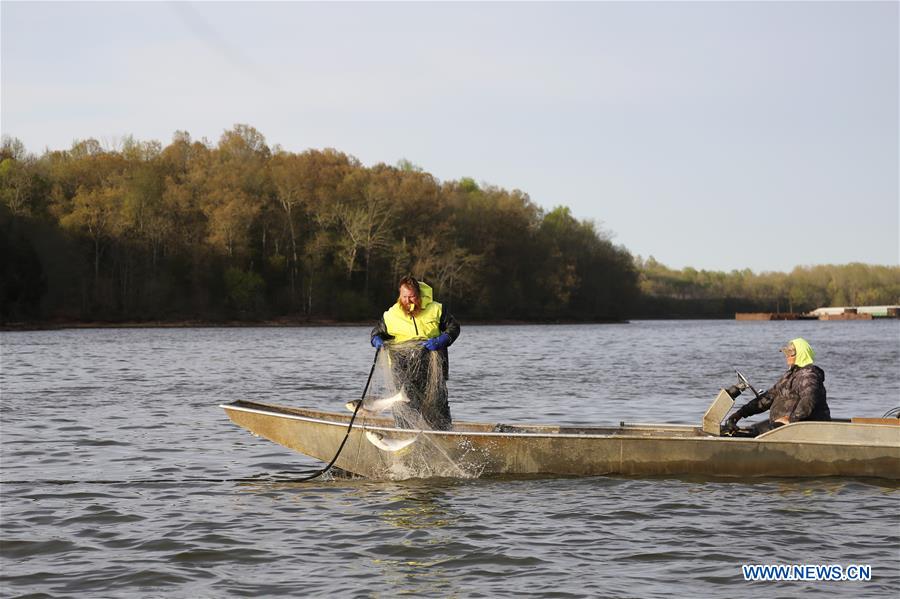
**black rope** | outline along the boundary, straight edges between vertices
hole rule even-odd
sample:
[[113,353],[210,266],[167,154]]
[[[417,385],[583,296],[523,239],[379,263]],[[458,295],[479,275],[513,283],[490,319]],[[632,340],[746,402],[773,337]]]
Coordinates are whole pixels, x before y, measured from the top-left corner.
[[[58,485],[81,484],[125,484],[170,483],[174,484],[195,482],[200,483],[249,482],[260,482],[266,480],[256,477],[247,478],[194,478],[174,480],[146,479],[121,481],[111,480],[102,480],[82,481],[64,480],[6,481],[0,480],[0,484],[54,484]],[[346,443],[357,415],[363,403],[371,381],[377,361],[379,350],[376,350],[375,357],[360,400],[357,404],[349,423],[344,437],[335,455],[327,465],[314,473],[298,479],[296,478],[279,480],[275,479],[265,482],[307,482],[325,474],[331,469],[339,457]]]
[[340,455],[347,441],[356,417],[360,409],[363,404],[372,378],[378,357],[380,348],[377,348],[370,371],[361,398],[357,404],[350,420],[344,437],[337,451],[332,459],[326,466],[315,473],[306,477],[294,480],[296,482],[304,482],[312,480],[324,474],[330,470]]
[[259,476],[232,478],[217,478],[213,477],[205,478],[197,477],[193,478],[171,479],[158,478],[152,479],[106,480],[78,480],[56,479],[21,480],[0,480],[0,485],[58,485],[62,486],[82,484],[93,485],[164,484],[216,483],[244,482],[248,483],[257,482],[270,482],[279,483],[302,482],[308,478],[269,477],[263,475]]

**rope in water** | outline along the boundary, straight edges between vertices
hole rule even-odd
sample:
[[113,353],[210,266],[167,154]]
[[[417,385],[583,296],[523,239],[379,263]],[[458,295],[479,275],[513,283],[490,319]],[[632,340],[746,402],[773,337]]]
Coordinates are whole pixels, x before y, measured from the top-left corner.
[[[229,478],[193,478],[177,480],[169,480],[151,479],[122,481],[108,480],[81,481],[59,480],[29,481],[4,481],[0,480],[0,484],[57,484],[61,485],[74,484],[128,484],[202,482],[210,483],[225,482],[260,482],[261,478]],[[379,351],[376,350],[375,357],[365,386],[360,400],[357,404],[350,420],[344,437],[334,456],[327,465],[312,474],[303,477],[286,480],[283,482],[306,482],[317,478],[328,472],[332,468],[339,457],[348,439],[358,413],[363,403],[374,373]]]
[[324,468],[313,474],[296,480],[295,482],[304,482],[312,480],[328,472],[333,466],[339,457],[348,439],[357,415],[364,402],[376,365],[380,349],[381,348],[377,348],[375,354],[368,378],[360,399],[355,408],[342,441],[333,458]]
[[[230,483],[234,482],[251,483],[287,483],[302,482],[309,479],[304,477],[300,479],[289,477],[268,477],[264,475],[259,476],[232,478],[217,478],[213,477],[205,478],[197,477],[193,478],[171,479],[162,478],[148,479],[113,480],[77,480],[55,479],[21,480],[0,480],[0,485],[75,485],[79,484],[94,485],[165,484],[218,483]],[[315,474],[321,476],[321,470]]]

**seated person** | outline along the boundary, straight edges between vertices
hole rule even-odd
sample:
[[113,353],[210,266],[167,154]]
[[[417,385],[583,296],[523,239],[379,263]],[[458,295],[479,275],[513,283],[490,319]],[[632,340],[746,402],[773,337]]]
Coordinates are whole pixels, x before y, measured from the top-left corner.
[[737,423],[740,419],[769,410],[769,419],[749,427],[750,434],[756,436],[785,424],[801,421],[830,421],[830,411],[826,401],[826,390],[824,384],[824,371],[813,363],[815,355],[808,342],[801,338],[796,338],[781,348],[789,368],[774,386],[745,404],[726,420],[724,429],[733,433],[738,430]]

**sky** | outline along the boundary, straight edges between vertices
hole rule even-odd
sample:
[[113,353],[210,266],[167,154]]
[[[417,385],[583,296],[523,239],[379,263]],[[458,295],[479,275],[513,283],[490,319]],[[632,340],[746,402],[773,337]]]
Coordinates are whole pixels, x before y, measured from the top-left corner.
[[126,135],[167,145],[177,129],[215,144],[224,131],[239,123],[255,126],[272,146],[295,152],[333,147],[369,165],[409,160],[442,181],[471,177],[479,183],[524,191],[541,207],[569,206],[576,218],[589,220],[632,253],[679,269],[788,271],[796,266],[855,263],[900,264],[900,66],[900,2],[777,2],[417,3],[343,2],[59,3],[2,1],[0,11],[0,132],[20,139],[32,153],[69,148],[76,139],[95,138],[112,149]]

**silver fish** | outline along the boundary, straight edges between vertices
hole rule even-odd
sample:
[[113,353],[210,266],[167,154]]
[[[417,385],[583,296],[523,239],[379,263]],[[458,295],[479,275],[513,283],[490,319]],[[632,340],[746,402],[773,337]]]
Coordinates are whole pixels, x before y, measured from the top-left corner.
[[406,448],[417,440],[418,435],[404,439],[388,438],[380,433],[366,430],[365,435],[369,442],[381,450],[389,452],[397,452]]
[[[360,408],[361,411],[377,414],[391,408],[396,404],[409,402],[402,390],[401,391],[389,397],[376,399],[366,398],[363,404]],[[355,400],[344,404],[349,411],[356,411],[356,407],[360,400]]]

